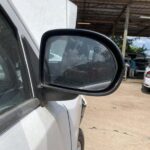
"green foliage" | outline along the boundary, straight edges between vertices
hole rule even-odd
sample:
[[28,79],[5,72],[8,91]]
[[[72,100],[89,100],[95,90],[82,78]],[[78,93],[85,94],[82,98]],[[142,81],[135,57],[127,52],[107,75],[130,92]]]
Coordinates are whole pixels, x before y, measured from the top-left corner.
[[113,41],[117,44],[120,49],[122,49],[122,44],[123,40],[122,36],[114,36],[114,38],[111,37]]
[[[141,47],[133,46],[133,41],[138,39],[136,38],[132,38],[134,39],[128,39],[127,42],[126,52],[129,53],[142,53],[146,51],[147,50],[144,45]],[[120,49],[122,49],[123,37],[121,36],[115,36],[113,39],[113,41],[117,44]]]
[[146,51],[147,50],[144,46],[140,47],[133,46],[131,45],[127,51],[127,52],[132,53],[142,53]]

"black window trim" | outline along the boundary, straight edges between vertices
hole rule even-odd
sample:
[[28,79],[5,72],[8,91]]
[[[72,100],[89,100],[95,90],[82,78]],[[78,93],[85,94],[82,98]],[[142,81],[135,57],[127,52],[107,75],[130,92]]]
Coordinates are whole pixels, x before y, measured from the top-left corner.
[[[8,111],[0,115],[0,134],[5,133],[5,131],[6,131],[18,122],[27,115],[41,105],[39,99],[35,98],[34,97],[34,91],[31,92],[33,98],[29,99]],[[5,10],[3,8],[1,4],[0,7],[0,11],[7,21],[14,32],[14,34],[20,45],[21,50],[23,54],[23,57],[26,61],[25,60],[25,65],[27,65],[27,74],[30,80],[29,83],[32,91],[32,88],[33,90],[31,75],[30,77],[30,72],[29,67],[27,62],[27,57],[26,57],[22,42],[17,29],[15,25],[14,25],[12,21],[9,17]]]
[[[39,62],[38,58],[37,58],[35,53],[32,47],[27,39],[23,34],[21,37],[21,42],[22,40],[24,50],[26,54],[27,60],[29,65],[29,69],[31,74],[32,84],[33,82],[34,93],[36,96],[37,97],[40,99],[41,97],[41,92],[39,90],[37,85],[39,84],[39,69],[38,65],[39,67]],[[33,62],[34,60],[34,64]]]
[[32,91],[32,96],[35,97],[35,95],[32,81],[30,71],[29,66],[26,55],[24,47],[22,42],[21,35],[20,35],[18,30],[16,26],[15,26],[13,22],[8,15],[0,3],[0,11],[5,18],[8,23],[12,29],[17,40],[18,40],[18,44],[20,45],[21,50],[23,54],[23,56],[25,60],[25,64],[27,68],[27,73],[29,78],[31,91]]
[[8,111],[1,115],[0,116],[0,134],[5,133],[6,130],[7,132],[9,128],[10,128],[22,119],[28,114],[34,110],[40,105],[40,101],[38,99],[34,98],[32,99],[30,99]]
[[26,67],[29,80],[31,92],[33,97],[35,97],[35,91],[34,90],[32,77],[29,65],[28,61],[24,47],[20,34],[18,32],[18,38],[20,45],[23,55]]

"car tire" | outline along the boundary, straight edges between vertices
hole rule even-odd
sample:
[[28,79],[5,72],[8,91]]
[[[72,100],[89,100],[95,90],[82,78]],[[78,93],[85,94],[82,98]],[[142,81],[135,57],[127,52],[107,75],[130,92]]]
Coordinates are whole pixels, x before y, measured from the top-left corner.
[[78,149],[76,150],[84,150],[84,146],[85,142],[84,139],[84,135],[82,129],[79,129],[78,143]]
[[144,86],[142,86],[142,91],[146,93],[149,92],[149,88],[148,88]]

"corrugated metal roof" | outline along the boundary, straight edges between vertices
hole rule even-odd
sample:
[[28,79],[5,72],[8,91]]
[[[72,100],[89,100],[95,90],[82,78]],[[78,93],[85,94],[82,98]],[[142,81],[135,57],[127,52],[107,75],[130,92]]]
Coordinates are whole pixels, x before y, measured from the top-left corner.
[[113,31],[114,28],[115,30],[115,34],[119,35],[123,35],[125,18],[126,9],[129,4],[130,6],[130,17],[129,30],[129,34],[127,35],[134,36],[150,36],[150,0],[72,0],[78,7],[78,23],[87,23],[85,24],[78,24],[77,27],[95,30],[102,33],[109,35],[111,35]]

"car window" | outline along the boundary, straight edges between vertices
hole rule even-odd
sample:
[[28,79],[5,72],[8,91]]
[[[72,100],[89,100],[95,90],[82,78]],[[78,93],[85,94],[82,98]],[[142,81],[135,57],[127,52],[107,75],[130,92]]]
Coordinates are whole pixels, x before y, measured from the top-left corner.
[[8,110],[15,107],[24,102],[30,98],[31,98],[31,95],[28,75],[26,69],[26,65],[25,65],[19,41],[12,27],[6,19],[2,14],[0,11],[0,115]]
[[54,42],[51,46],[51,50],[49,54],[49,59],[50,57],[49,62],[61,62],[62,60],[63,55],[67,44],[67,42],[63,40],[57,40],[57,44]]

